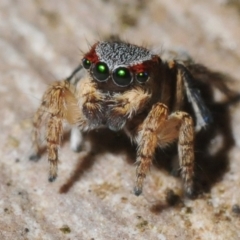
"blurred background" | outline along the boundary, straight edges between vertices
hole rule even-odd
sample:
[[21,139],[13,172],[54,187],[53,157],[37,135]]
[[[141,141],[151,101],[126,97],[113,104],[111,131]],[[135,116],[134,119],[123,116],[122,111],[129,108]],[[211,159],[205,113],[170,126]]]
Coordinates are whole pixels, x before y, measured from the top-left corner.
[[[75,1],[38,0],[30,1],[0,0],[0,124],[1,128],[0,141],[0,215],[0,239],[161,239],[240,239],[240,192],[240,166],[239,162],[240,132],[240,117],[238,103],[229,108],[229,125],[234,144],[225,153],[229,163],[220,178],[205,192],[195,200],[189,200],[182,195],[180,179],[171,175],[168,171],[153,167],[146,181],[143,196],[135,197],[132,192],[135,176],[134,156],[132,156],[132,149],[120,144],[119,149],[112,145],[116,138],[110,134],[100,137],[108,139],[111,144],[108,152],[106,149],[109,143],[94,142],[94,152],[83,151],[79,154],[71,152],[67,141],[62,147],[60,156],[59,177],[53,185],[47,182],[48,166],[45,154],[38,163],[28,161],[32,149],[31,136],[31,121],[34,113],[41,102],[41,98],[48,85],[55,81],[67,77],[79,63],[82,55],[95,42],[113,35],[119,35],[121,39],[148,47],[161,54],[169,50],[186,52],[198,63],[202,63],[213,71],[222,73],[235,81],[228,86],[238,92],[240,91],[240,0],[204,0],[200,1],[182,0],[151,0],[123,0]],[[210,147],[221,142],[221,138],[215,138],[211,143]],[[125,137],[117,136],[117,141],[125,143]]]

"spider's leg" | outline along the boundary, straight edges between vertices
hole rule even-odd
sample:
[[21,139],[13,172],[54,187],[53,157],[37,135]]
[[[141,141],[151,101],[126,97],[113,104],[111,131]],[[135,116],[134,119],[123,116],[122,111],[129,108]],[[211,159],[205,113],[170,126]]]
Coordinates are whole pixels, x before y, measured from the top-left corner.
[[42,123],[43,123],[46,116],[45,102],[43,100],[42,102],[36,113],[34,114],[33,121],[32,139],[33,147],[33,152],[30,156],[29,159],[33,161],[38,161],[41,156],[41,152],[40,141],[39,130],[41,127]]
[[68,78],[65,79],[71,84],[75,86],[77,85],[77,84],[85,74],[85,69],[81,66],[83,65],[79,65],[71,74]]
[[173,142],[178,139],[178,147],[179,163],[181,171],[181,175],[183,179],[185,191],[188,196],[193,196],[193,187],[194,165],[194,128],[193,121],[190,115],[187,113],[179,111],[175,111],[177,112],[172,113],[165,122],[163,126],[158,133],[158,143],[159,147],[163,148],[167,146]]
[[137,164],[138,164],[136,172],[136,185],[134,191],[136,195],[141,195],[142,191],[143,182],[146,176],[146,174],[150,168],[156,149],[158,145],[158,135],[159,129],[161,129],[168,115],[168,109],[165,104],[160,103],[156,103],[152,108],[145,120],[140,128],[141,129],[138,133],[137,140],[138,145],[137,158]]
[[174,110],[180,110],[181,108],[181,103],[183,103],[183,99],[184,95],[183,93],[185,93],[189,102],[191,105],[195,115],[196,119],[196,130],[198,131],[205,127],[213,121],[211,113],[205,103],[197,86],[195,86],[196,82],[193,76],[189,70],[183,65],[174,61],[169,61],[171,62],[168,62],[169,69],[171,69],[176,72],[176,84],[177,82],[176,89],[176,103],[174,107]]
[[152,162],[156,147],[164,148],[178,139],[178,147],[179,159],[181,171],[181,175],[183,179],[185,191],[189,197],[193,195],[193,186],[194,164],[194,128],[193,121],[190,115],[184,112],[179,111],[175,112],[168,116],[168,109],[163,103],[159,103],[154,105],[146,119],[144,121],[140,128],[137,139],[138,144],[137,161],[138,165],[137,170],[137,178],[135,190],[135,195],[140,195],[142,191],[143,182],[150,167]]
[[82,149],[81,148],[83,141],[83,135],[79,128],[79,127],[74,126],[73,128],[72,126],[70,138],[70,144],[71,148],[74,152],[78,152]]
[[33,136],[33,140],[36,152],[35,156],[39,155],[40,148],[38,141],[39,128],[43,123],[46,124],[46,135],[48,158],[50,165],[49,181],[53,181],[56,179],[57,175],[58,153],[58,149],[61,143],[61,139],[63,134],[63,121],[66,120],[70,123],[73,124],[77,123],[80,118],[80,114],[77,105],[77,101],[74,95],[71,90],[71,86],[68,81],[60,81],[62,82],[57,82],[48,88],[43,97],[42,103],[34,118],[34,122],[33,123],[34,127]]
[[178,74],[182,77],[185,90],[188,100],[191,104],[195,114],[196,118],[196,130],[198,131],[203,128],[207,126],[208,124],[212,123],[212,116],[203,99],[199,90],[199,89],[194,86],[194,79],[190,72],[187,69],[187,68],[180,64],[177,65],[178,70]]
[[173,122],[179,123],[178,144],[179,166],[180,164],[181,173],[182,179],[183,177],[185,191],[188,196],[192,196],[193,194],[193,187],[194,165],[194,124],[191,116],[184,112],[178,111],[173,113],[169,116],[169,120],[167,121],[166,125],[172,121]]

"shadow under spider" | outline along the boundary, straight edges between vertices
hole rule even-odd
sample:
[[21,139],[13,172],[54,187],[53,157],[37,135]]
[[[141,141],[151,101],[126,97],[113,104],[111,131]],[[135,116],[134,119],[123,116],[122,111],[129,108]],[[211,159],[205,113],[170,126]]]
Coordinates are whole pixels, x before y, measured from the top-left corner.
[[107,129],[98,129],[100,130],[95,130],[85,134],[87,139],[91,144],[91,149],[88,153],[87,151],[85,156],[80,158],[76,167],[72,175],[65,184],[60,187],[59,192],[62,193],[67,193],[70,189],[75,183],[75,182],[79,180],[86,170],[90,169],[100,154],[109,152],[114,154],[123,153],[127,156],[127,161],[130,162],[135,158],[135,149],[132,145],[127,137],[122,132],[116,133],[111,131]]
[[[208,192],[214,184],[222,178],[229,168],[229,160],[228,153],[235,144],[232,131],[230,107],[240,101],[240,94],[229,89],[227,86],[235,81],[228,76],[218,72],[214,72],[200,65],[192,65],[190,69],[197,81],[196,84],[200,90],[203,97],[206,101],[207,106],[212,114],[213,122],[207,128],[202,130],[196,135],[195,148],[195,156],[196,160],[195,169],[195,187],[197,191]],[[216,88],[222,95],[223,101],[218,101],[214,100],[214,90],[216,93]]]

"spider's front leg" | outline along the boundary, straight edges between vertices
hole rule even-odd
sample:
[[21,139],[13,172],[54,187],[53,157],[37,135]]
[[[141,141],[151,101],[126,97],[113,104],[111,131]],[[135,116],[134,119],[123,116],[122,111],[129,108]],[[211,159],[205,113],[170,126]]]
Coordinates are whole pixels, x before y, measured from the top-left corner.
[[143,182],[150,167],[154,156],[155,151],[158,146],[163,148],[170,144],[178,139],[178,150],[181,173],[184,183],[185,191],[189,197],[193,194],[193,186],[194,164],[194,128],[193,121],[190,115],[184,112],[179,111],[175,112],[168,116],[168,110],[167,106],[161,103],[156,103],[152,108],[147,117],[140,128],[137,139],[138,144],[137,163],[138,165],[136,175],[137,175],[136,186],[134,190],[136,195],[140,195],[142,191]]
[[146,174],[149,170],[155,153],[155,151],[158,145],[158,133],[163,126],[167,118],[168,114],[168,110],[167,106],[161,103],[156,103],[152,108],[147,117],[144,121],[137,136],[138,151],[137,152],[137,164],[138,164],[136,172],[137,177],[136,181],[136,185],[134,189],[135,196],[141,195],[142,191],[143,182],[146,176]]
[[33,141],[35,153],[30,157],[31,160],[35,160],[40,157],[39,131],[44,124],[46,133],[44,137],[46,138],[47,144],[48,159],[50,164],[49,181],[54,181],[57,176],[58,152],[58,147],[60,146],[63,133],[63,121],[66,120],[69,124],[74,124],[80,121],[81,117],[78,106],[77,105],[77,101],[74,95],[74,90],[72,85],[67,81],[60,81],[62,82],[57,82],[48,88],[43,97],[41,105],[36,113],[34,117],[33,124],[34,128],[33,133]]

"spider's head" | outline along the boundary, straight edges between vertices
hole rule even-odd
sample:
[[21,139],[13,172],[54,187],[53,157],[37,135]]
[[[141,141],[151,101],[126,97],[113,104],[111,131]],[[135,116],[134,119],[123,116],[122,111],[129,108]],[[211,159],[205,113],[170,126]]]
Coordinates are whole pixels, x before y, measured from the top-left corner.
[[102,88],[107,90],[114,89],[119,90],[123,90],[130,86],[139,85],[144,85],[148,82],[151,77],[153,65],[158,61],[159,61],[159,57],[155,55],[148,49],[131,44],[119,41],[108,42],[107,40],[103,42],[99,42],[93,45],[89,52],[86,54],[82,60],[82,64],[84,68],[88,70],[90,75],[92,79],[101,85]]

